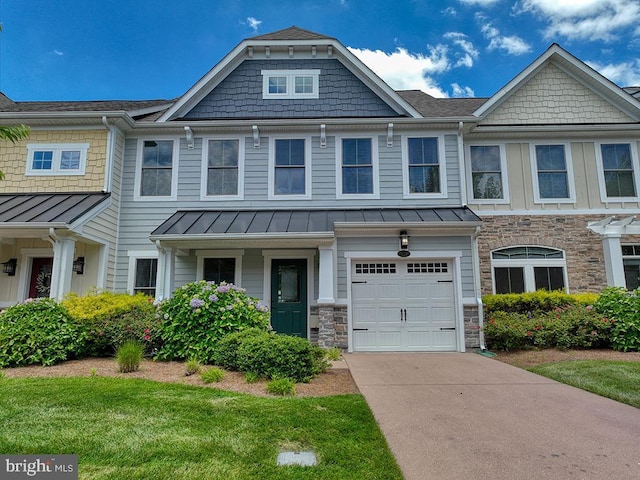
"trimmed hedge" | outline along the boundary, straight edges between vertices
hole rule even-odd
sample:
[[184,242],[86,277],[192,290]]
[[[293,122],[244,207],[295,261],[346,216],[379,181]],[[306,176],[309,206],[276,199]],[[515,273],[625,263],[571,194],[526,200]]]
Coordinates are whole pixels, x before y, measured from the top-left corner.
[[571,305],[581,305],[586,306],[594,304],[600,295],[593,293],[569,294],[559,291],[555,291],[537,290],[539,291],[519,294],[501,294],[487,295],[482,298],[486,315],[499,311],[515,313],[532,314],[539,312],[548,312],[560,307]]

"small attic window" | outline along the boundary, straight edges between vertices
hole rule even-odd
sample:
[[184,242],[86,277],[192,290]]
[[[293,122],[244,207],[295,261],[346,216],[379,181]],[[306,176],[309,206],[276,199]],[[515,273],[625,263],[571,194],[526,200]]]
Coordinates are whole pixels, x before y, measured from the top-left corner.
[[263,99],[315,99],[319,98],[319,80],[320,70],[262,70],[261,73],[263,77]]

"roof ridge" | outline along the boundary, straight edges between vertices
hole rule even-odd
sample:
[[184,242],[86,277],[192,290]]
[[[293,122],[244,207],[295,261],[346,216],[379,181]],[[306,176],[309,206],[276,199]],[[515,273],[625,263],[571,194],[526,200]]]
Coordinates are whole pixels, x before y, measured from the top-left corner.
[[292,25],[293,26],[272,32],[248,38],[247,40],[311,40],[315,39],[319,40],[324,39],[336,40],[334,38]]

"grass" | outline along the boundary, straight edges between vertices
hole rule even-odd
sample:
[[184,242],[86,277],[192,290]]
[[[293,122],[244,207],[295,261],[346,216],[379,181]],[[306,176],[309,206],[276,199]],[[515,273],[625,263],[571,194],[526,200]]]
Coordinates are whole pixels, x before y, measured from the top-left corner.
[[[403,479],[400,471],[363,397],[356,395],[310,398],[275,398],[257,397],[212,389],[134,379],[86,377],[82,378],[5,378],[0,381],[0,453],[38,454],[44,452],[51,454],[73,453],[79,455],[79,479],[182,479],[299,479],[382,480]],[[283,449],[312,449],[320,462],[314,467],[276,466],[277,455]]]
[[640,362],[597,360],[579,360],[545,364],[528,369],[533,372],[563,383],[574,386],[605,397],[640,408]]

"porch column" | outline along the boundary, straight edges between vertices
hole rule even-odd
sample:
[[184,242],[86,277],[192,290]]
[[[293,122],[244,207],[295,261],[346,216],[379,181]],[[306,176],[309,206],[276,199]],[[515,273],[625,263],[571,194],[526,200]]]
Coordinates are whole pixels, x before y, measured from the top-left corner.
[[319,293],[318,304],[335,304],[335,269],[334,267],[335,263],[334,246],[321,246],[319,249]]
[[626,282],[623,263],[621,245],[621,235],[615,234],[602,234],[602,239],[605,261],[605,269],[608,286],[622,287],[626,287]]
[[157,242],[158,252],[158,264],[156,280],[156,300],[162,300],[170,297],[172,293],[174,283],[175,259],[175,250],[172,248],[167,248],[161,247]]
[[50,297],[59,301],[70,291],[71,287],[72,271],[75,249],[75,239],[69,238],[56,238],[53,242],[53,251],[54,255],[53,260],[51,280]]

